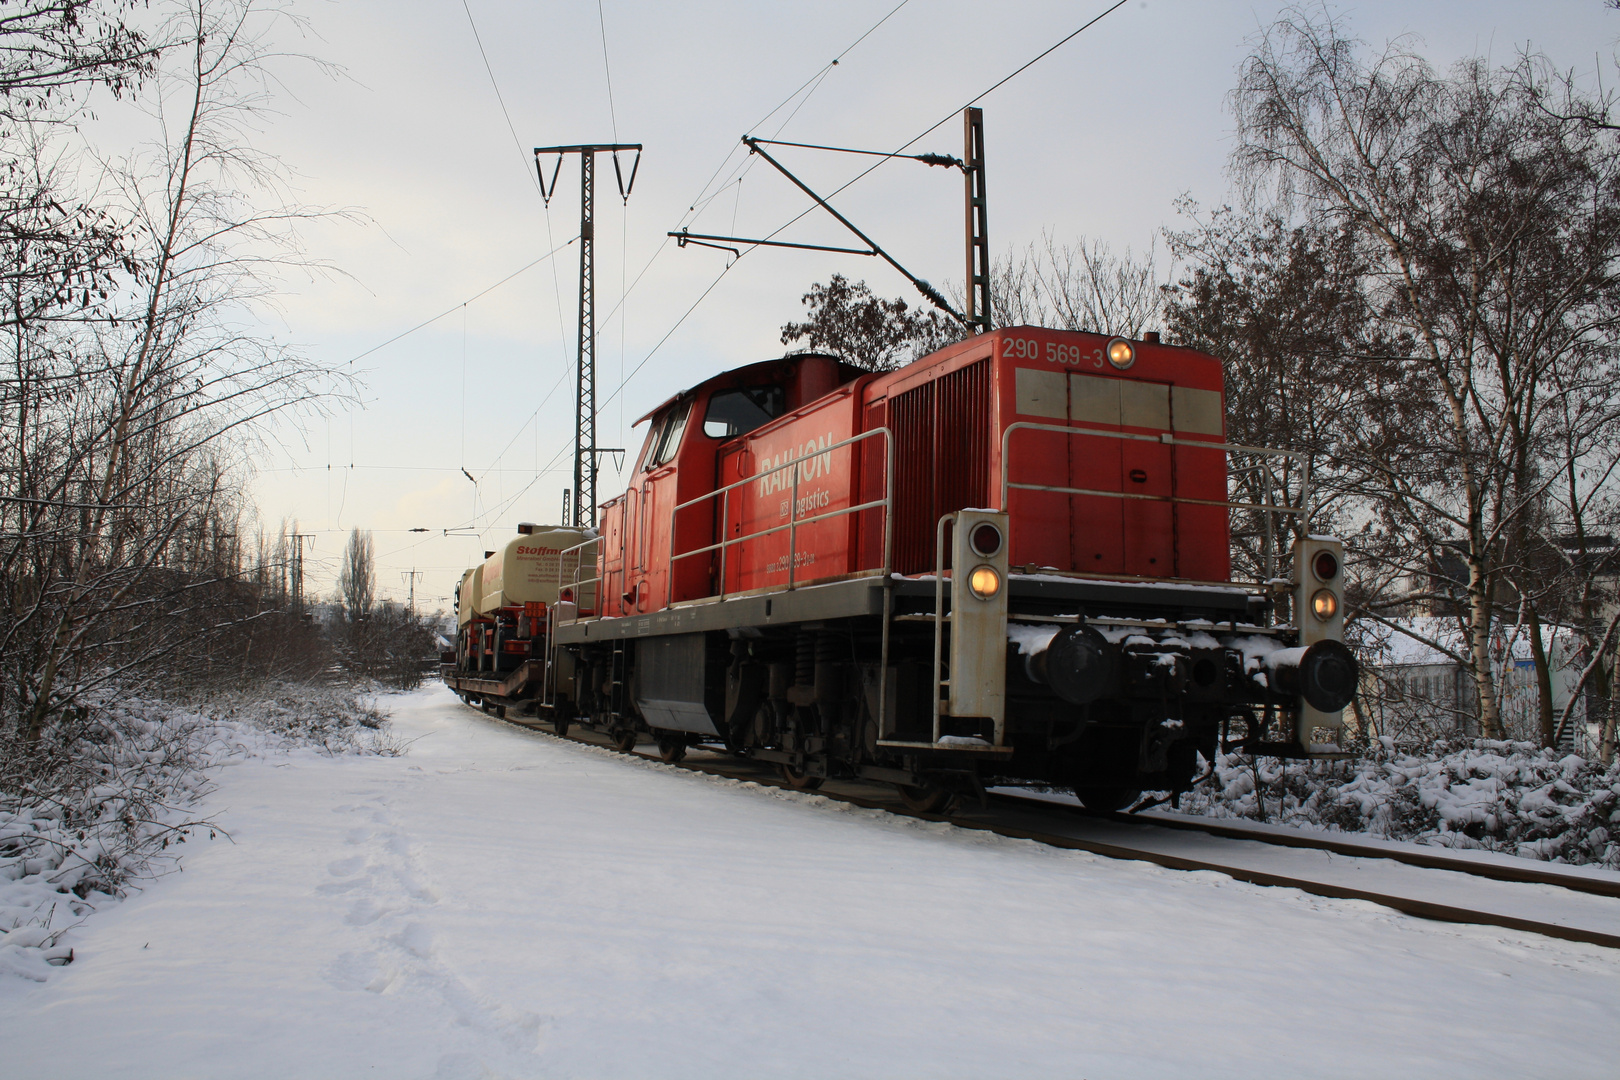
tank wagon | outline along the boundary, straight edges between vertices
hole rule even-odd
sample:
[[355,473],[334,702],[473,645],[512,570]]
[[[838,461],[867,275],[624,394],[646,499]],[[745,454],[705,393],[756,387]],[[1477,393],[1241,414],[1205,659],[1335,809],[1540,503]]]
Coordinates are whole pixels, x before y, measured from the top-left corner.
[[[1222,365],[1214,357],[1170,344],[1024,326],[979,335],[888,373],[868,373],[827,356],[796,355],[727,371],[673,397],[644,417],[649,429],[626,492],[601,506],[601,532],[559,552],[550,617],[526,630],[512,603],[476,611],[464,625],[478,628],[485,610],[504,612],[446,667],[446,679],[471,701],[608,732],[627,750],[648,734],[671,761],[699,742],[778,764],[793,786],[812,788],[831,776],[893,782],[912,806],[931,809],[996,777],[1070,785],[1089,807],[1117,810],[1146,790],[1184,791],[1223,738],[1265,754],[1335,755],[1358,667],[1342,641],[1342,544],[1297,528],[1290,567],[1268,582],[1231,580],[1231,513],[1305,516],[1306,507],[1229,501],[1229,461],[1283,453],[1225,443]],[[521,640],[531,649],[503,680],[468,673]],[[490,596],[490,562],[462,583]]]
[[595,592],[588,584],[575,591],[559,583],[578,576],[579,551],[589,535],[582,530],[525,523],[499,550],[486,551],[484,563],[465,571],[456,589],[457,634],[454,651],[441,655],[441,669],[450,685],[468,699],[522,697],[524,688],[543,679],[549,665],[547,659],[548,632],[562,601],[570,618],[595,612]]

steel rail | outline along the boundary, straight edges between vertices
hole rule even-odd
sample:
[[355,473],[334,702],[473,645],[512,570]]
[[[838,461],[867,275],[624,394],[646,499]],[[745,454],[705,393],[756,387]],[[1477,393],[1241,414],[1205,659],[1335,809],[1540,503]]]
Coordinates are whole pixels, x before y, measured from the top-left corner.
[[[1174,870],[1215,872],[1253,885],[1290,888],[1327,898],[1371,902],[1414,917],[1449,923],[1492,926],[1563,940],[1620,949],[1620,935],[1324,882],[1063,834],[1022,823],[980,818],[960,813],[950,815],[912,811],[896,800],[822,788],[813,793],[843,803],[1103,856],[1124,861],[1142,861]],[[1369,858],[1386,858],[1426,869],[1453,871],[1518,883],[1548,885],[1609,896],[1609,882],[1580,881],[1526,867],[1522,869],[1419,853],[1390,852],[1304,835],[1284,838],[1180,821],[1176,827],[1210,832],[1218,836],[1293,847],[1314,848]],[[735,761],[680,761],[675,767],[791,791],[796,789],[756,761],[742,759]],[[1016,802],[1022,810],[1034,815],[1086,814],[1080,808],[995,793],[990,800],[1000,803]],[[574,736],[556,736],[543,721],[508,721],[552,737],[600,745]],[[1127,819],[1145,825],[1168,824],[1155,819]],[[636,753],[645,760],[659,761],[656,756]]]
[[[1115,814],[1114,819],[1132,824],[1201,832],[1228,839],[1251,840],[1279,846],[1320,850],[1349,857],[1388,859],[1421,868],[1454,871],[1495,880],[1517,883],[1554,885],[1576,891],[1620,899],[1620,883],[1538,870],[1533,862],[1523,866],[1505,865],[1399,848],[1387,848],[1311,833],[1284,834],[1253,832],[1220,824],[1219,818],[1206,822],[1155,815]],[[1022,803],[1034,802],[1011,793],[997,792]]]

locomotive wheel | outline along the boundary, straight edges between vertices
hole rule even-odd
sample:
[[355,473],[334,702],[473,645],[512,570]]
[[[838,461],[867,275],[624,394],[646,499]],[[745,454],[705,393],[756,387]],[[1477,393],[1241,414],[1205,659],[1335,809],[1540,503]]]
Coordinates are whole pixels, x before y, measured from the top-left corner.
[[614,734],[614,747],[622,753],[632,753],[637,745],[638,739],[637,733],[632,730],[622,730]]
[[914,813],[947,813],[954,800],[954,793],[939,785],[931,785],[920,787],[896,784],[896,787],[903,803]]
[[674,764],[684,759],[687,751],[687,745],[683,740],[660,738],[658,742],[659,757],[664,762]]
[[1139,790],[1120,785],[1093,784],[1076,786],[1075,793],[1085,808],[1096,813],[1113,813],[1124,809],[1136,801],[1141,795]]
[[813,775],[803,770],[796,769],[791,765],[784,763],[781,767],[782,775],[787,783],[792,789],[800,791],[812,791],[821,787],[824,781],[823,777]]

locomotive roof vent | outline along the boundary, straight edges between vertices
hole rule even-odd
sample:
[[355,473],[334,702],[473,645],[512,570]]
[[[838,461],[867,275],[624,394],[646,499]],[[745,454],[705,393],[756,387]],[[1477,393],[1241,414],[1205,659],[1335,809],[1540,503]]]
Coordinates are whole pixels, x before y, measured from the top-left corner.
[[538,527],[535,523],[529,522],[523,522],[518,524],[517,529],[518,534],[523,535],[531,535],[536,531]]

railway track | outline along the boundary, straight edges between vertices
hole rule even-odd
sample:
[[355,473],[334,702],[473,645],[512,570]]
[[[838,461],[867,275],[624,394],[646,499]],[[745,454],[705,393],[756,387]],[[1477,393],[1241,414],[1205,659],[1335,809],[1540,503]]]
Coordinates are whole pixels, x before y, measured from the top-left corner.
[[[890,786],[871,782],[829,780],[815,793],[852,804],[1124,860],[1144,861],[1175,870],[1216,872],[1251,884],[1295,889],[1318,896],[1372,903],[1416,917],[1453,923],[1491,926],[1620,949],[1620,875],[1530,862],[1511,857],[1419,850],[1413,845],[1303,833],[1283,828],[1155,813],[1135,816],[1091,814],[1070,798],[992,788],[982,806],[976,799],[947,814],[919,813],[907,808]],[[791,790],[774,765],[734,757],[723,752],[694,747],[677,767]],[[567,739],[609,748],[607,737],[576,729]],[[549,725],[519,718],[509,722],[554,736]],[[655,752],[635,755],[658,761]]]

